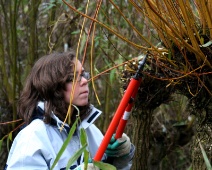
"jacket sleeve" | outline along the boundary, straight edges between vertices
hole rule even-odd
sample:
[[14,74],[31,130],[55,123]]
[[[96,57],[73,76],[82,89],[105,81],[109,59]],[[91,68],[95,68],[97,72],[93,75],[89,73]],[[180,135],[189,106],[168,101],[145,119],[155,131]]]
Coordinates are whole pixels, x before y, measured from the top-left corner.
[[[31,134],[27,127],[25,128],[17,135],[13,143],[8,157],[7,164],[5,169],[8,170],[33,170],[38,169],[47,170],[49,169],[48,164],[45,158],[47,156],[43,154],[43,146],[42,140],[46,141],[43,138],[43,136],[39,136],[36,132],[31,132]],[[40,124],[36,124],[39,126],[33,128],[35,128],[39,129]]]
[[[23,152],[23,144],[22,147],[19,143],[12,145],[15,146],[10,149],[12,149],[10,153],[10,155],[7,162],[7,166],[6,170],[30,170],[28,169],[33,170],[38,169],[47,170],[49,169],[40,151],[41,150],[34,150],[32,153],[32,149],[30,152],[24,153],[20,153]],[[20,148],[18,149],[14,149],[14,147]]]
[[107,159],[112,159],[112,163],[117,169],[118,170],[130,170],[132,166],[132,161],[135,151],[135,147],[132,143],[131,145],[131,149],[129,154],[125,156],[119,157],[109,158]]

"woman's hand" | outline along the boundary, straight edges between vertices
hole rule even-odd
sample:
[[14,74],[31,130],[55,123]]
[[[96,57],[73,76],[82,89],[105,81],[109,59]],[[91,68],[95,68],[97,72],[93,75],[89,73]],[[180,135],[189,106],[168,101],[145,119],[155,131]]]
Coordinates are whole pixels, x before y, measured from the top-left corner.
[[107,156],[112,157],[120,157],[128,155],[130,152],[131,147],[131,143],[129,138],[124,132],[122,136],[122,137],[118,139],[115,139],[114,136],[115,136],[114,134],[107,148],[105,154],[106,152]]

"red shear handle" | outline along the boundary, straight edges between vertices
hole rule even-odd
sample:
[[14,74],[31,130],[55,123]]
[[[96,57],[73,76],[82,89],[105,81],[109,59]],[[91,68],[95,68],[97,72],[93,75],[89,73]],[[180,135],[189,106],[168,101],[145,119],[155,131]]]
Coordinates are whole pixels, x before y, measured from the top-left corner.
[[141,77],[134,88],[134,90],[132,94],[131,99],[132,101],[129,102],[127,106],[123,116],[121,120],[120,121],[120,122],[116,131],[115,137],[116,139],[121,138],[123,133],[128,120],[131,113],[132,108],[134,103],[134,100],[138,92],[139,87],[142,81],[142,79]]
[[126,107],[127,106],[129,102],[131,97],[134,90],[134,89],[140,81],[133,78],[130,82],[126,90],[120,103],[112,120],[101,143],[94,158],[94,161],[101,161],[102,158],[109,143],[111,138],[115,131],[118,125],[120,120],[122,117]]
[[[141,77],[140,72],[143,68],[148,55],[148,52],[147,54],[142,61],[139,62],[138,70],[137,71],[135,75],[131,80],[126,90],[120,103],[112,120],[100,145],[94,158],[94,161],[101,161],[102,158],[111,139],[111,138],[115,131],[121,119],[126,108],[130,102],[132,95],[136,95],[142,79],[139,77]],[[122,126],[121,128],[123,129],[125,125],[120,125]],[[122,131],[121,133],[123,133]],[[136,94],[133,94],[134,93]]]
[[119,126],[118,124],[118,128],[115,134],[115,139],[121,138],[124,131],[126,125],[129,118],[130,112],[126,111],[125,111],[123,116],[121,120],[120,121]]

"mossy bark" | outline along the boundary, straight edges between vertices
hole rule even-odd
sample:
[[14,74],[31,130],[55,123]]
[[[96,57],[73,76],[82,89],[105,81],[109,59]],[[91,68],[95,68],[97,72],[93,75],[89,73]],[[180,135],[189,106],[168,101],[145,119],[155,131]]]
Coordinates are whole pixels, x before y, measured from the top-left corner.
[[200,143],[201,144],[205,152],[210,163],[211,165],[212,161],[212,121],[211,123],[212,104],[211,104],[209,105],[208,105],[207,109],[200,114],[198,114],[198,119],[195,138],[193,142],[192,151],[192,169],[195,170],[200,170],[198,169],[204,170],[208,170],[203,156],[203,152],[200,147]]
[[138,113],[135,113],[137,111],[134,111],[134,113],[132,120],[133,123],[131,128],[128,128],[128,132],[127,133],[131,138],[132,143],[134,144],[136,148],[135,155],[133,161],[133,163],[132,170],[148,170],[148,161],[150,145],[150,128],[152,121],[152,117],[153,111],[149,110],[145,110],[147,111],[142,111]]

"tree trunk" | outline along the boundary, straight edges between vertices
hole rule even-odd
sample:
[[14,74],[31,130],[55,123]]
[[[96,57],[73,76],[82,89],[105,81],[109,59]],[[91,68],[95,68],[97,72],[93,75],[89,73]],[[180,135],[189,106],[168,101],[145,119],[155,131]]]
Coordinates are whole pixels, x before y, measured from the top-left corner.
[[38,43],[37,27],[37,23],[38,8],[41,2],[41,0],[31,0],[31,3],[29,3],[29,10],[30,8],[29,17],[29,23],[30,23],[29,27],[29,31],[28,42],[29,42],[28,53],[27,62],[28,60],[26,71],[26,73],[28,73],[34,63],[34,62],[38,57]]
[[195,137],[195,139],[193,143],[192,154],[192,169],[195,170],[207,170],[205,161],[204,160],[203,155],[199,144],[200,142],[202,146],[205,151],[208,158],[211,164],[212,158],[212,154],[211,147],[212,149],[211,142],[212,144],[211,131],[211,127],[205,125],[203,126],[199,126],[197,133]]
[[147,110],[143,111],[139,112],[141,113],[135,113],[137,111],[134,111],[135,114],[133,116],[132,121],[133,123],[131,128],[128,127],[128,131],[127,134],[132,134],[131,139],[136,148],[135,155],[133,161],[133,165],[132,170],[148,170],[148,162],[150,142],[150,128],[152,121],[152,117],[153,111]]
[[209,104],[207,108],[206,107],[206,111],[201,113],[198,118],[197,132],[195,136],[195,138],[193,142],[192,153],[192,169],[195,170],[207,170],[206,164],[203,157],[203,154],[200,147],[200,143],[205,151],[210,164],[212,163],[212,116],[211,118],[212,112],[212,104]]

